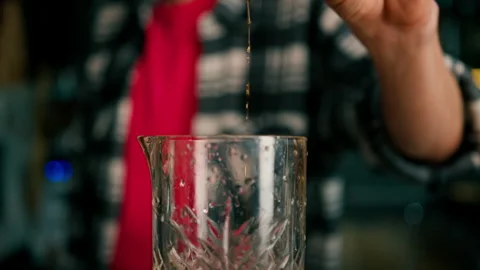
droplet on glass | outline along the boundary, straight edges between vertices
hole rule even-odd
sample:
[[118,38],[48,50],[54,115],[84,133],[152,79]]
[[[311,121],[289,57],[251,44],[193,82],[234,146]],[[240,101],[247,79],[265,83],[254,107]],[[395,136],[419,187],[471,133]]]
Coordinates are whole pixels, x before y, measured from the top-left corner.
[[209,204],[209,208],[214,208],[215,206],[215,202],[210,202]]
[[294,150],[293,153],[293,154],[296,158],[299,154],[297,150]]
[[162,214],[160,218],[160,221],[163,222],[164,222],[164,215]]
[[248,155],[246,154],[242,154],[241,156],[241,160],[245,161],[248,157]]
[[229,148],[229,154],[230,156],[234,156],[238,155],[238,151],[236,147],[233,146]]
[[184,187],[185,186],[185,182],[184,179],[181,179],[179,185],[181,186],[179,187]]
[[206,209],[203,209],[203,213],[207,214],[208,213],[208,209],[204,208]]
[[287,176],[285,174],[282,178],[282,180],[286,182],[287,180]]
[[294,205],[295,202],[293,198],[291,201],[291,205]]

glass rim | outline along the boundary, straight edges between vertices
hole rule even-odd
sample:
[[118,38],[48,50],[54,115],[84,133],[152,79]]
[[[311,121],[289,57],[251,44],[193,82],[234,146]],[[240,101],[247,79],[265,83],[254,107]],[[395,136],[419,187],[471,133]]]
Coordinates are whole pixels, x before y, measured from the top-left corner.
[[182,141],[189,140],[201,140],[205,141],[212,140],[239,139],[252,139],[273,138],[283,140],[303,140],[307,141],[309,139],[305,136],[287,135],[230,135],[224,134],[226,135],[198,135],[200,136],[194,135],[143,135],[137,136],[138,141],[139,140],[149,139],[170,140]]

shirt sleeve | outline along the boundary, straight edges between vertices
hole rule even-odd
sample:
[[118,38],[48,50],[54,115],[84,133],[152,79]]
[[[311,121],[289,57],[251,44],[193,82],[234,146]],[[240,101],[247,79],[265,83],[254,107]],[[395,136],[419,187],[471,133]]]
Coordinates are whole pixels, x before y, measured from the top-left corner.
[[435,165],[411,160],[395,150],[387,135],[380,110],[379,85],[375,71],[367,50],[351,32],[334,11],[322,5],[319,12],[317,43],[325,54],[323,73],[329,88],[339,96],[336,100],[332,129],[339,133],[334,136],[345,139],[344,143],[361,151],[366,160],[373,168],[385,170],[395,173],[417,182],[428,184],[449,181],[460,176],[480,172],[480,157],[478,145],[480,130],[480,91],[475,84],[469,68],[461,62],[445,54],[445,63],[455,76],[461,89],[465,105],[466,128],[462,145],[452,159],[440,165]]

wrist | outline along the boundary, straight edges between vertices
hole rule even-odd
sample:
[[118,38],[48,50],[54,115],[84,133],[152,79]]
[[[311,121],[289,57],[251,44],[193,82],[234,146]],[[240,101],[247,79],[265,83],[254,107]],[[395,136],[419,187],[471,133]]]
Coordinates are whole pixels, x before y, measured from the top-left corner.
[[438,64],[440,60],[443,64],[443,52],[438,35],[437,33],[428,38],[424,38],[420,40],[410,37],[386,40],[379,40],[367,47],[370,53],[372,60],[377,68],[380,72],[384,69],[392,68],[395,66],[402,65],[403,62],[409,65],[416,63],[426,62]]

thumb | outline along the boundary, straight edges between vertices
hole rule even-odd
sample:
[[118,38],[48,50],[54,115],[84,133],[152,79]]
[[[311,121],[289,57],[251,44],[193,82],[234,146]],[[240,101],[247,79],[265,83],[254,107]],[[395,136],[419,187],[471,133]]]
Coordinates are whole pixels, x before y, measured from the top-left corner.
[[325,0],[328,6],[330,6],[333,10],[337,12],[339,16],[346,21],[349,22],[358,21],[356,20],[362,19],[368,16],[368,12],[372,10],[375,3],[379,1],[363,0]]

